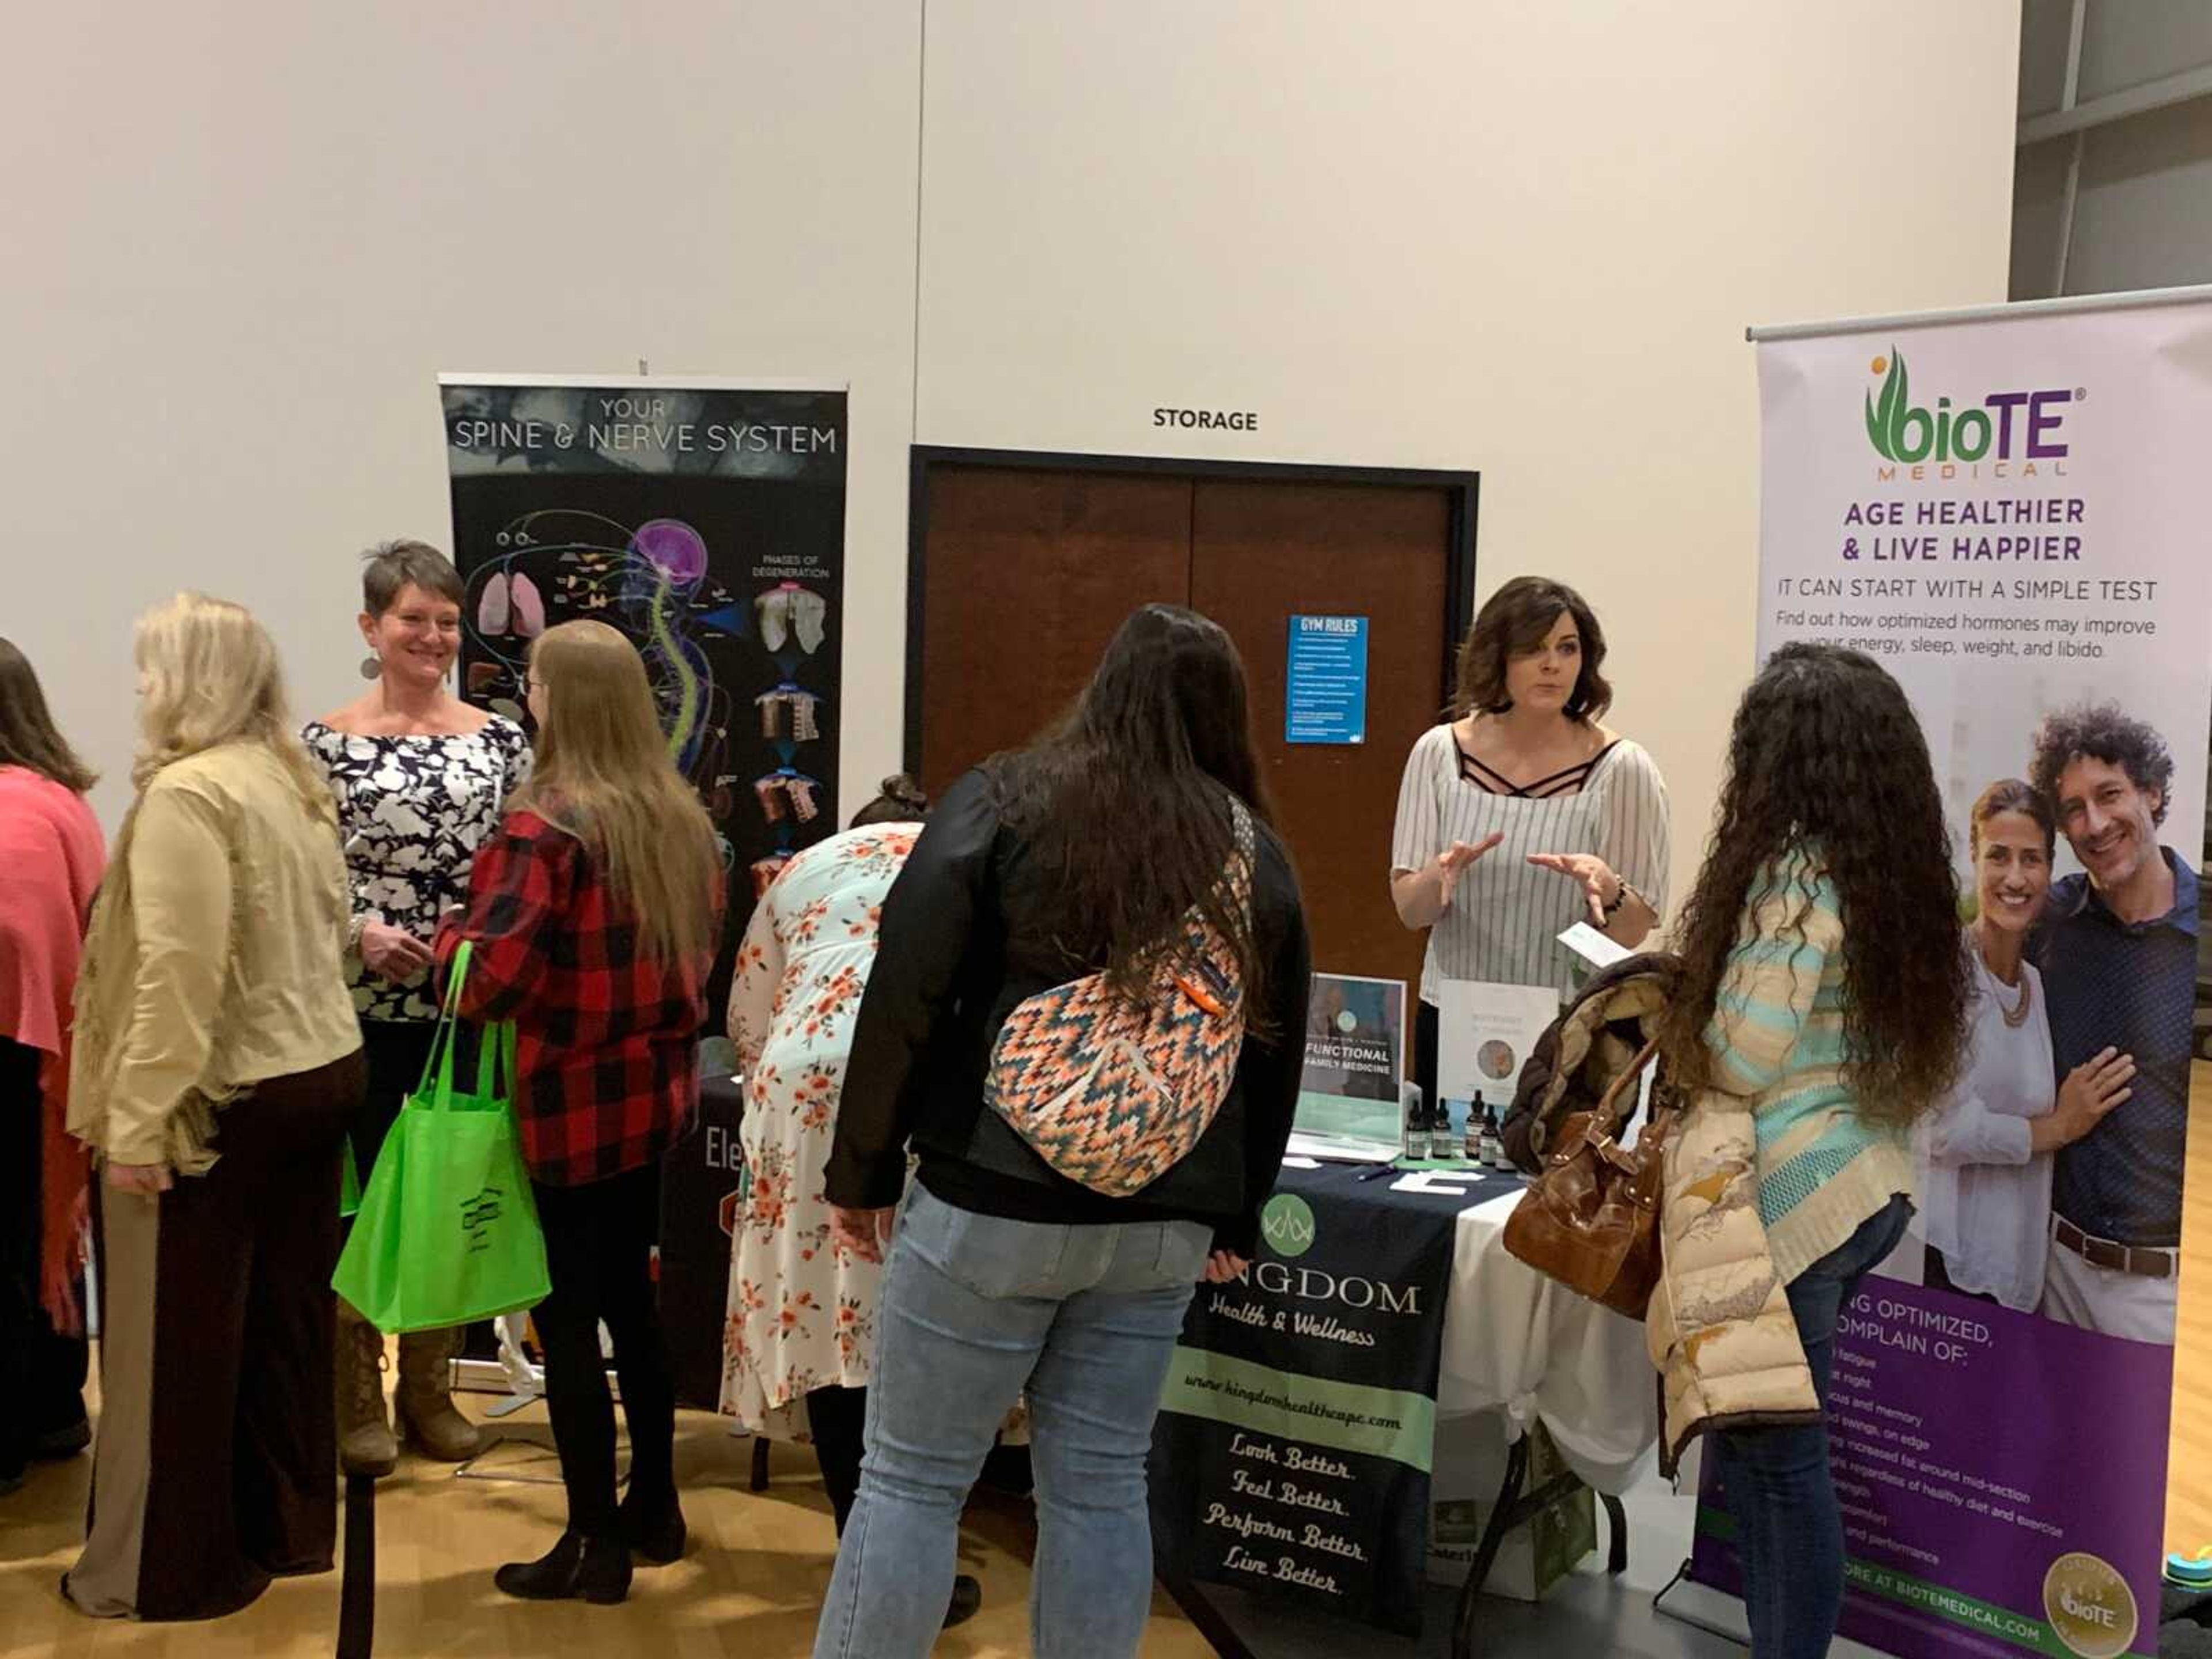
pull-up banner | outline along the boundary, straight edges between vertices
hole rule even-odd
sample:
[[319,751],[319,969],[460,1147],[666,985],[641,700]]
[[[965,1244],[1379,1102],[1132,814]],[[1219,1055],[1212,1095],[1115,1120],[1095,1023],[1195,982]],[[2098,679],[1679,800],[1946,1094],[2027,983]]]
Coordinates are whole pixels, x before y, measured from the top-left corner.
[[726,939],[710,1000],[719,1008],[726,992],[729,959],[757,896],[794,853],[836,830],[844,590],[843,530],[848,434],[844,390],[664,378],[443,375],[441,391],[451,481],[454,558],[466,582],[460,673],[467,698],[526,720],[528,652],[547,628],[578,619],[607,623],[635,643],[646,665],[672,758],[697,789],[715,824],[730,876]]
[[[1838,642],[1876,657],[1911,696],[1948,804],[1978,994],[1956,1094],[1916,1129],[1919,1211],[1909,1240],[1843,1312],[1828,1406],[1849,1560],[1845,1634],[1900,1656],[2155,1654],[2191,1061],[2199,1042],[2198,898],[2212,678],[2212,303],[2184,295],[2160,306],[1994,316],[1762,343],[1758,352],[1764,423],[1759,655],[1796,640]],[[1692,1576],[1731,1591],[1740,1587],[1725,1497],[1707,1484]],[[2069,1077],[2109,1048],[2134,1059],[2130,1093],[2108,1112]]]

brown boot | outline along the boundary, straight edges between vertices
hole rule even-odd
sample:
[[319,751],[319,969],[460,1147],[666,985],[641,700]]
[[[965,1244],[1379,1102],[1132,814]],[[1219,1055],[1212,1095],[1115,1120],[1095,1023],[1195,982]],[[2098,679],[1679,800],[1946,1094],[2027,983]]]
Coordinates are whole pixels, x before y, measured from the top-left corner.
[[483,1449],[482,1431],[454,1407],[450,1391],[450,1363],[458,1347],[459,1331],[448,1329],[404,1334],[399,1340],[399,1382],[395,1404],[395,1419],[403,1436],[417,1449],[432,1460],[456,1463],[469,1461]]
[[341,1464],[346,1474],[382,1478],[394,1471],[398,1447],[386,1417],[383,1377],[388,1365],[383,1336],[340,1299],[336,1349],[336,1399]]

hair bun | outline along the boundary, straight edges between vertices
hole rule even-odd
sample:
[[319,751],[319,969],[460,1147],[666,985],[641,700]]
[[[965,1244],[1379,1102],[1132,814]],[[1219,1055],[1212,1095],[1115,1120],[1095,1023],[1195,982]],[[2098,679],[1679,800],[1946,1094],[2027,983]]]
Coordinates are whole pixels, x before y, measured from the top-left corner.
[[928,806],[928,798],[917,781],[908,775],[902,773],[885,777],[879,785],[879,793],[884,798],[902,806],[913,808],[926,812]]

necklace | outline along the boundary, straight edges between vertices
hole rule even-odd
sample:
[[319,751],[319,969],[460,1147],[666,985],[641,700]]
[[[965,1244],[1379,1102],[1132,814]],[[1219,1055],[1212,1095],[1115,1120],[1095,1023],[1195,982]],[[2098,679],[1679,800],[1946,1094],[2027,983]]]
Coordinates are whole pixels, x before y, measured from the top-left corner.
[[2010,1029],[2018,1029],[2026,1024],[2032,1010],[2034,985],[2023,970],[2020,982],[2020,994],[2015,1007],[2006,1007],[2002,994],[2002,982],[1984,965],[1984,970],[1997,997],[1999,1010],[2005,1025]]

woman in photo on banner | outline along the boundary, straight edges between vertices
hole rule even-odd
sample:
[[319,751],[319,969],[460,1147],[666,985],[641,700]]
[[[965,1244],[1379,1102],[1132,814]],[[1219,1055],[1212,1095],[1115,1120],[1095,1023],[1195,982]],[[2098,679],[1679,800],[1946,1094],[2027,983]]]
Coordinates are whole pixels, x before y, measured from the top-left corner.
[[1665,1459],[1669,1468],[1691,1437],[1708,1430],[1736,1536],[1755,1659],[1818,1659],[1827,1652],[1842,1606],[1845,1545],[1824,1410],[1840,1314],[1866,1273],[1897,1247],[1912,1214],[1912,1128],[1950,1090],[1965,1043],[1970,968],[1958,940],[1958,893],[1943,807],[1920,726],[1898,684],[1867,656],[1838,647],[1791,644],[1775,653],[1739,705],[1709,853],[1676,928],[1684,975],[1661,1023],[1662,1051],[1690,1104],[1668,1146],[1661,1227],[1665,1266],[1646,1320],[1647,1346],[1663,1373]]
[[100,1171],[101,1398],[88,1539],[63,1589],[84,1613],[146,1620],[210,1619],[248,1604],[276,1577],[328,1571],[337,1530],[331,1278],[338,1250],[339,1147],[364,1087],[360,1036],[343,963],[349,905],[332,799],[295,737],[273,641],[243,606],[184,593],[142,617],[136,633],[142,739],[132,775],[138,788],[94,909],[78,990],[69,1106],[70,1131],[89,1146]]
[[2011,778],[1993,783],[1977,799],[1968,814],[1968,840],[1975,884],[1975,916],[1966,931],[1972,975],[1970,1035],[1959,1082],[1942,1109],[1922,1121],[1917,1137],[1926,1285],[1987,1298],[2017,1312],[2033,1313],[2043,1300],[2051,1229],[2053,1156],[2057,1150],[2078,1141],[2130,1097],[2134,1061],[2108,1047],[2072,1068],[2062,1086],[2057,1081],[2044,976],[2026,955],[2031,932],[2041,919],[2051,887],[2057,828],[2050,800],[2027,781]]
[[[749,1188],[733,1243],[726,1309],[720,1408],[751,1433],[812,1440],[841,1536],[858,1492],[869,1386],[874,1371],[882,1262],[835,1244],[823,1179],[833,1139],[855,1018],[878,954],[882,903],[919,837],[929,804],[913,779],[892,776],[844,833],[803,850],[787,864],[755,909],[737,957],[727,1022],[746,1091],[741,1136]],[[981,1599],[980,1582],[963,1574],[951,1586],[947,1626],[970,1617]]]
[[[653,1283],[662,1156],[695,1110],[706,986],[720,936],[724,882],[719,845],[705,811],[670,758],[644,664],[629,640],[605,623],[578,620],[548,629],[531,649],[526,692],[538,729],[533,775],[475,860],[465,913],[448,913],[434,944],[442,973],[464,940],[473,945],[459,1003],[463,1018],[516,1028],[515,1113],[544,1242],[551,1291],[533,1316],[544,1354],[547,1403],[566,1491],[568,1525],[544,1557],[499,1568],[497,1587],[520,1599],[621,1602],[629,1590],[633,1552],[655,1565],[678,1559],[688,1539],[673,1474],[674,1381]],[[602,1321],[611,1336],[630,1446],[629,1488],[617,1505],[613,1409],[598,1334]]]
[[[1148,1618],[1153,1571],[1145,1463],[1174,1347],[1198,1280],[1233,1278],[1256,1249],[1260,1212],[1279,1171],[1299,1089],[1310,957],[1299,890],[1285,848],[1267,824],[1240,658],[1219,626],[1185,609],[1150,605],[1124,622],[1073,713],[1026,750],[986,763],[946,793],[884,904],[879,952],[854,1031],[826,1182],[837,1248],[873,1257],[889,1243],[860,1485],[815,1640],[820,1659],[918,1659],[932,1648],[954,1571],[961,1510],[1008,1412],[1027,1390],[1039,1518],[1030,1620],[1036,1652],[1133,1656]],[[1190,1073],[1221,1092],[1148,1099],[1121,1133],[1084,1138],[1083,1150],[1164,1166],[1131,1197],[1080,1161],[1030,1106],[1066,1102],[1091,1030],[1168,1023],[1204,1056]],[[908,1145],[921,1162],[908,1194]]]
[[0,1498],[22,1486],[31,1463],[74,1458],[91,1437],[83,1392],[88,1370],[82,1248],[88,1196],[85,1152],[66,1133],[69,1041],[85,921],[106,861],[100,827],[84,798],[95,779],[55,726],[34,669],[12,642],[0,637]]
[[[439,1013],[428,970],[438,918],[465,898],[474,851],[498,823],[502,803],[527,775],[529,744],[520,725],[462,702],[447,684],[459,647],[463,581],[452,563],[425,543],[401,540],[381,544],[365,558],[360,629],[376,682],[362,697],[305,727],[302,739],[336,799],[351,892],[349,980],[362,1030],[369,1086],[349,1139],[361,1187],[367,1187],[380,1150],[429,1058]],[[381,1383],[386,1359],[383,1335],[340,1298],[337,1370],[341,1458],[347,1473],[385,1476],[395,1468],[398,1448]],[[459,1331],[411,1331],[399,1337],[396,1427],[422,1453],[440,1462],[462,1462],[482,1449],[481,1433],[453,1404],[449,1377]]]
[[1404,770],[1395,815],[1390,886],[1398,916],[1408,929],[1428,931],[1413,1040],[1413,1074],[1431,1107],[1437,1103],[1438,1004],[1446,979],[1572,990],[1579,960],[1556,936],[1583,921],[1632,950],[1649,937],[1665,910],[1671,827],[1666,787],[1656,766],[1641,746],[1602,725],[1613,691],[1602,673],[1607,641],[1594,611],[1573,588],[1546,578],[1520,577],[1505,583],[1483,606],[1460,650],[1452,717],[1417,740]]

